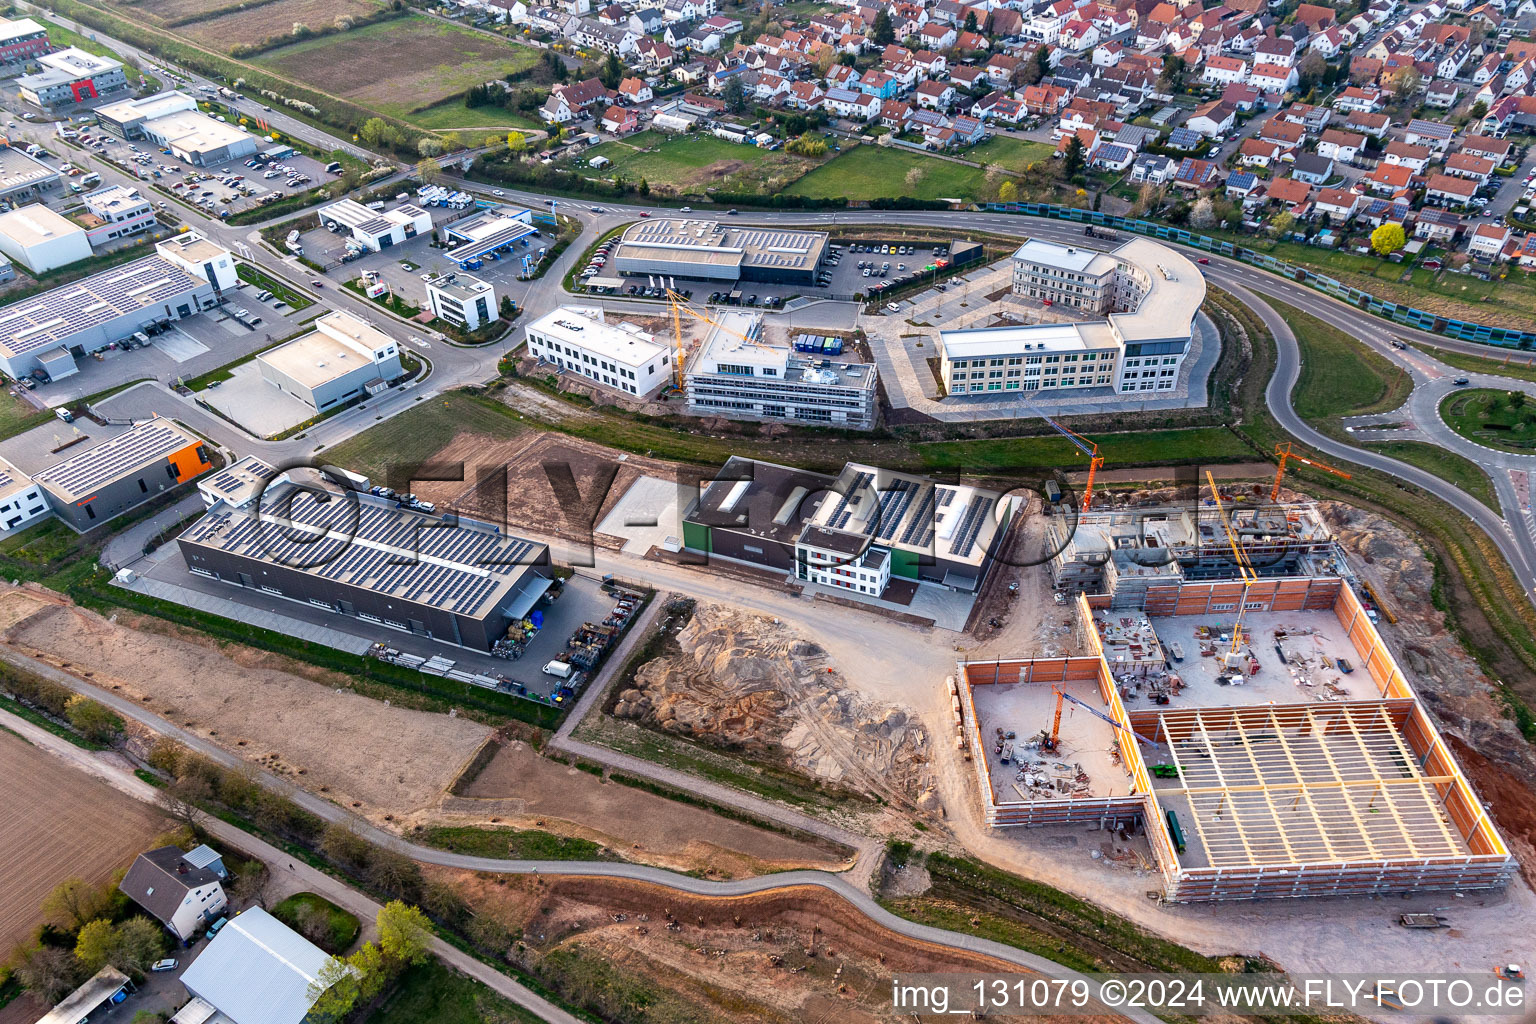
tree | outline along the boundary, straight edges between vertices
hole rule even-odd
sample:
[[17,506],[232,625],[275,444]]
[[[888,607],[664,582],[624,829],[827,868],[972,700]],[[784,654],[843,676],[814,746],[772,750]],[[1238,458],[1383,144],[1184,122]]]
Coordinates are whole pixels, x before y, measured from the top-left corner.
[[513,131],[508,133],[506,137],[506,143],[509,153],[515,157],[520,158],[526,153],[527,147],[527,140],[525,135],[520,132]]
[[356,870],[365,865],[371,852],[368,842],[346,825],[334,822],[327,825],[321,837],[320,850],[325,857],[341,866]]
[[160,792],[160,803],[172,818],[183,825],[197,826],[206,816],[201,806],[212,798],[212,785],[206,777],[200,774],[187,774],[174,780]]
[[739,75],[735,75],[727,79],[721,95],[722,100],[728,110],[733,113],[742,113],[746,107],[746,101],[743,84]]
[[394,900],[382,907],[376,917],[380,948],[385,960],[396,967],[425,962],[430,954],[432,934],[430,924],[424,914],[416,907]]
[[1187,66],[1183,58],[1176,54],[1167,54],[1164,58],[1158,85],[1165,92],[1175,92],[1180,90],[1183,86],[1187,72]]
[[380,993],[390,977],[388,966],[378,945],[369,941],[348,958],[348,964],[356,973],[358,984],[359,997],[364,1000],[371,1000]]
[[131,976],[141,976],[165,954],[165,934],[155,921],[143,916],[134,916],[120,923],[116,929],[116,946],[110,963]]
[[1371,248],[1378,255],[1384,257],[1402,248],[1406,242],[1406,235],[1402,226],[1394,223],[1383,223],[1373,231],[1370,237]]
[[1521,391],[1512,391],[1509,395],[1509,401],[1511,408],[1518,411],[1524,408],[1527,402],[1527,395]]
[[1050,51],[1047,46],[1041,45],[1036,51],[1032,60],[1026,68],[1025,76],[1026,84],[1035,84],[1051,73]]
[[41,901],[40,908],[47,917],[63,923],[71,930],[76,930],[107,912],[110,896],[102,888],[92,885],[79,877],[72,877],[61,882]]
[[393,130],[389,124],[379,117],[374,117],[366,120],[362,126],[359,133],[363,140],[370,145],[379,146]]
[[424,136],[417,142],[417,151],[420,156],[427,157],[435,157],[441,155],[444,151],[443,143],[438,139],[428,136]]
[[66,717],[72,726],[89,739],[99,742],[109,742],[122,734],[124,727],[124,721],[102,704],[84,695],[76,694],[66,702]]
[[450,152],[455,151],[464,147],[462,136],[458,131],[449,131],[442,136],[442,143],[445,151]]
[[642,177],[639,182],[637,188],[638,194],[642,196],[649,196],[651,190],[648,181],[645,177]]
[[332,956],[325,963],[308,986],[307,993],[312,1005],[308,1019],[319,1021],[336,1021],[349,1012],[359,999],[361,986],[360,981],[348,963]]
[[1269,232],[1276,237],[1281,237],[1290,233],[1294,226],[1295,218],[1293,214],[1287,211],[1283,211],[1275,216],[1269,223]]
[[435,158],[422,158],[415,166],[415,175],[423,184],[433,184],[440,180],[443,174],[442,168]]
[[56,1003],[76,987],[78,975],[78,963],[68,950],[52,946],[35,945],[20,954],[14,968],[14,976],[23,986],[43,1003],[51,1005]]
[[1310,50],[1297,66],[1298,78],[1298,89],[1304,93],[1309,92],[1321,83],[1328,70],[1327,61],[1315,50]]
[[871,38],[875,44],[885,46],[895,42],[894,26],[887,7],[881,7],[878,11],[873,25]]
[[1070,180],[1082,172],[1085,166],[1086,159],[1085,148],[1080,137],[1074,134],[1070,140],[1063,156],[1063,172],[1065,177]]
[[118,938],[116,929],[110,921],[103,919],[98,919],[87,922],[80,930],[77,935],[74,954],[87,974],[94,974],[109,963],[115,956]]
[[978,33],[979,27],[974,9],[967,10],[964,25],[964,30],[971,33]]
[[623,77],[624,68],[617,55],[609,53],[598,75],[599,79],[607,89],[617,89]]
[[999,186],[998,193],[998,201],[1005,203],[1012,203],[1017,201],[1018,192],[1017,185],[1011,180],[1006,180]]
[[501,318],[510,320],[516,315],[516,306],[509,296],[503,294],[499,306],[499,310]]
[[1205,229],[1212,227],[1216,221],[1214,202],[1208,195],[1199,199],[1194,205],[1190,212],[1189,223],[1192,228]]
[[1485,117],[1488,112],[1488,106],[1486,102],[1478,99],[1468,111],[1469,120],[1474,121],[1480,121]]

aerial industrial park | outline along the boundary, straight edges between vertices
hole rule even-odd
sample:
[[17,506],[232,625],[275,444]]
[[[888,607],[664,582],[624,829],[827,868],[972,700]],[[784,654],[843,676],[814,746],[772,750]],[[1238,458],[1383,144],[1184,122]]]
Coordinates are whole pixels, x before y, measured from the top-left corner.
[[[1526,8],[1461,3],[1027,3],[485,2],[62,0],[11,6],[0,28],[0,1024],[479,1024],[483,1022],[890,1022],[1076,1012],[1146,1024],[1198,1014],[1419,1022],[1528,1017],[1526,972],[1536,957],[1536,466],[1535,18]],[[1466,1001],[1405,995],[1438,979],[1466,987]],[[1197,1003],[1175,1003],[1167,987],[1208,985]]]

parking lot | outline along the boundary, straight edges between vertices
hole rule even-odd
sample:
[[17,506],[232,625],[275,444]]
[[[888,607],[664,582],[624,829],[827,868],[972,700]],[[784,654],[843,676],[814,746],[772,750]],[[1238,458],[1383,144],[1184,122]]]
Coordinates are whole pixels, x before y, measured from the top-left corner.
[[325,170],[325,163],[296,153],[267,162],[256,155],[207,167],[194,167],[145,140],[128,142],[90,125],[74,125],[68,130],[79,130],[74,139],[57,138],[54,146],[68,158],[71,144],[106,159],[138,178],[158,184],[212,215],[227,215],[309,189],[336,177]]
[[[789,299],[798,296],[847,300],[856,294],[873,295],[932,273],[926,268],[947,266],[948,246],[862,240],[855,242],[839,242],[829,245],[815,284],[746,281],[722,282],[717,280],[676,278],[676,291],[695,301],[721,305],[736,305],[778,308]],[[633,277],[618,289],[596,289],[602,294],[642,298],[664,297],[664,290],[651,285],[645,277]],[[594,253],[591,263],[580,272],[590,280],[602,281],[610,276],[604,273],[608,253],[602,247]]]
[[[54,407],[136,380],[151,378],[170,384],[198,376],[257,351],[299,329],[299,321],[314,314],[311,308],[296,312],[274,296],[260,302],[255,296],[262,290],[242,282],[240,288],[230,293],[220,307],[166,325],[164,329],[152,335],[148,346],[126,349],[118,345],[95,354],[76,358],[77,373],[36,387],[35,395]],[[234,317],[240,309],[247,311],[242,323]]]
[[[517,279],[522,272],[522,254],[536,255],[540,247],[548,247],[553,241],[545,228],[542,236],[530,236],[527,245],[517,244],[514,255],[504,255],[498,260],[483,260],[479,269],[464,271],[453,261],[446,258],[447,247],[433,247],[430,235],[422,235],[378,252],[369,252],[343,266],[333,268],[330,273],[343,280],[355,280],[368,271],[375,273],[399,298],[416,305],[425,304],[425,281],[431,277],[452,273],[466,273],[492,284],[499,302],[501,296],[510,295],[517,302],[529,286]],[[323,265],[339,260],[345,252],[347,233],[334,233],[323,228],[316,228],[303,233],[300,238],[305,257]],[[434,229],[466,217],[466,212],[431,207]]]

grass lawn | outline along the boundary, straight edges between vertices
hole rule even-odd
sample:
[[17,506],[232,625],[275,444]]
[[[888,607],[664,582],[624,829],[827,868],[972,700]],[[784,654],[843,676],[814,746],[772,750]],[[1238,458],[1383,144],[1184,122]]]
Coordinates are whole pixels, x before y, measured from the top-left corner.
[[1492,389],[1472,389],[1452,393],[1441,403],[1440,412],[1443,421],[1460,435],[1479,444],[1502,451],[1528,455],[1536,450],[1536,404],[1528,400],[1522,392],[1508,393]]
[[365,1020],[365,1024],[509,1024],[538,1024],[542,1019],[505,999],[483,984],[453,971],[434,958],[403,973],[388,996]]
[[[985,474],[1024,469],[1061,469],[1069,472],[1087,468],[1087,458],[1065,438],[1051,435],[1038,437],[924,443],[914,447],[928,469],[955,469],[963,472]],[[1095,436],[1108,463],[1159,465],[1204,461],[1213,462],[1239,460],[1253,457],[1252,450],[1230,431],[1220,426]]]
[[1419,467],[1453,484],[1481,502],[1491,510],[1498,511],[1499,504],[1491,481],[1481,467],[1467,458],[1433,444],[1413,441],[1393,441],[1389,442],[1372,442],[1367,445],[1370,449]]
[[387,480],[389,467],[421,461],[441,450],[461,432],[471,432],[495,440],[509,440],[527,429],[506,408],[492,401],[480,401],[462,393],[455,392],[418,403],[415,408],[387,420],[332,447],[325,449],[325,461],[369,476],[380,481]]
[[411,123],[423,128],[439,131],[500,128],[539,129],[544,127],[535,120],[502,108],[488,106],[473,108],[466,107],[460,98],[451,98],[442,102],[411,112],[407,117]]
[[0,437],[10,437],[29,429],[47,420],[52,414],[45,410],[39,410],[14,393],[14,386],[10,386],[0,397]]
[[538,51],[436,19],[411,15],[328,36],[306,40],[263,53],[253,60],[256,64],[330,94],[408,121],[413,111],[433,108],[458,95],[470,86],[526,70],[538,60]]
[[788,194],[817,198],[846,198],[854,200],[870,200],[905,196],[923,200],[944,199],[970,199],[976,194],[986,176],[983,169],[899,149],[860,145],[850,148],[806,175],[784,190]]
[[1052,146],[1044,143],[1026,141],[999,135],[990,140],[962,153],[962,157],[986,164],[997,164],[1011,171],[1021,171],[1029,165],[1049,158],[1054,150]]
[[[670,136],[649,130],[619,141],[608,142],[582,153],[572,168],[591,177],[611,178],[615,173],[633,182],[644,178],[654,191],[697,194],[712,186],[727,191],[780,191],[816,166],[816,160],[731,142],[711,136]],[[601,155],[613,163],[598,170],[590,167],[590,160]]]
[[1319,428],[1345,438],[1336,419],[1346,416],[1389,411],[1400,406],[1413,388],[1408,373],[1343,332],[1284,303],[1270,301],[1295,331],[1302,358],[1301,372],[1292,397],[1297,413]]
[[1419,344],[1419,349],[1428,355],[1455,368],[1472,372],[1503,376],[1526,381],[1536,381],[1536,356],[1524,351],[1508,350],[1499,358],[1483,357]]
[[237,262],[237,274],[240,279],[258,287],[270,291],[278,299],[286,303],[295,311],[303,310],[313,304],[312,300],[299,293],[292,288],[249,263]]
[[336,955],[346,952],[356,940],[360,931],[360,924],[357,917],[315,893],[299,892],[286,898],[272,908],[273,916],[303,934],[305,930],[300,924],[312,915],[323,915],[327,928],[317,945],[329,953]]
[[[122,57],[104,44],[41,16],[34,10],[30,15],[46,24],[50,44],[55,48],[77,47],[89,53],[121,61]],[[124,73],[130,85],[136,88],[142,84],[145,77],[141,71],[125,64]]]
[[435,848],[474,856],[503,859],[562,860],[611,860],[618,859],[599,844],[585,839],[564,837],[540,830],[525,830],[494,826],[434,826],[417,830],[413,836],[415,840]]
[[1251,235],[1231,232],[1207,231],[1212,235],[1299,265],[1307,266],[1381,298],[1439,314],[1500,326],[1536,329],[1536,276],[1519,269],[1510,270],[1507,279],[1484,281],[1472,276],[1394,263],[1374,256],[1321,248],[1294,242],[1278,242]]

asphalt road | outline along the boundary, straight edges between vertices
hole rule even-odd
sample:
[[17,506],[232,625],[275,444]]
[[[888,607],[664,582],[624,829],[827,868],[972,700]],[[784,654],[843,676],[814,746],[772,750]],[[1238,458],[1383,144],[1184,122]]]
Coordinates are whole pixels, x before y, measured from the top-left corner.
[[[0,649],[0,659],[52,680],[95,699],[118,713],[178,742],[224,766],[251,773],[265,787],[284,796],[327,821],[343,824],[375,844],[392,849],[421,862],[498,874],[620,878],[659,885],[696,896],[727,897],[771,892],[788,887],[808,886],[822,889],[843,898],[876,924],[911,939],[989,956],[1028,972],[1054,979],[1084,980],[1097,992],[1099,982],[1037,955],[994,941],[914,923],[885,910],[868,892],[840,874],[813,870],[800,870],[726,881],[712,881],[649,866],[605,861],[510,860],[469,856],[412,844],[331,803],[237,757],[212,742],[192,734],[108,690],[103,689],[14,650]],[[126,777],[119,788],[140,799],[156,800],[149,788],[122,766],[91,757],[56,739],[44,748],[103,778]],[[213,830],[246,849],[263,841],[210,817],[223,828]],[[1139,1024],[1158,1024],[1158,1018],[1144,1011],[1125,1009],[1116,1013]],[[545,1019],[565,1024],[575,1018],[551,1006]],[[0,721],[26,723],[0,710]],[[621,663],[620,659],[610,659],[609,671]],[[316,872],[316,881],[330,878]],[[125,788],[128,778],[136,785]]]

